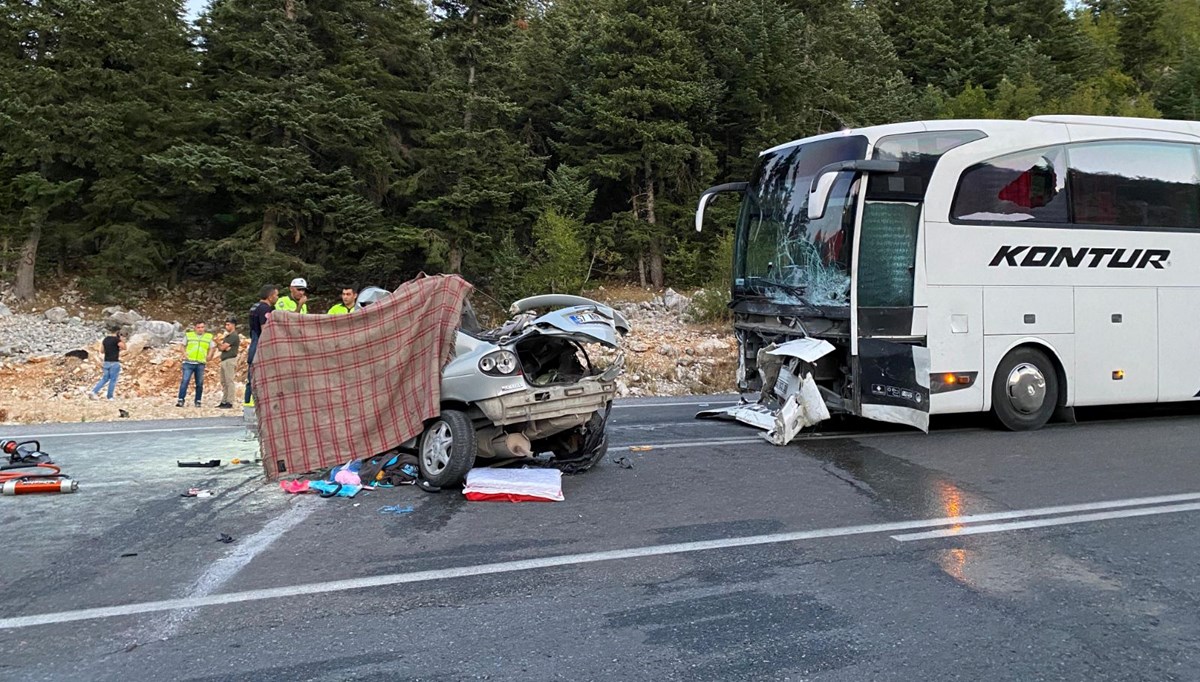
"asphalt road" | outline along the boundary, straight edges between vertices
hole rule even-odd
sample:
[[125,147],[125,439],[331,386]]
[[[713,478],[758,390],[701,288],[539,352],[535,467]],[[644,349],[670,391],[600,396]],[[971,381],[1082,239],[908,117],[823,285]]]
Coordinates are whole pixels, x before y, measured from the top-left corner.
[[[255,450],[235,420],[31,427],[0,434],[0,438],[34,433],[82,487],[76,495],[0,497],[4,545],[0,569],[0,680],[476,680],[1193,680],[1200,679],[1200,415],[1190,411],[1122,418],[1123,410],[1025,435],[994,431],[973,420],[941,420],[932,434],[834,427],[782,449],[767,445],[749,427],[691,419],[700,402],[723,403],[715,398],[624,402],[615,410],[610,458],[592,472],[564,479],[565,503],[470,503],[454,492],[430,494],[411,488],[361,494],[353,500],[286,496],[246,465],[195,471],[176,467],[176,460],[243,457]],[[181,498],[187,487],[212,488],[215,498]],[[412,505],[409,515],[380,514],[381,505]],[[610,460],[623,455],[634,463],[628,470]]]

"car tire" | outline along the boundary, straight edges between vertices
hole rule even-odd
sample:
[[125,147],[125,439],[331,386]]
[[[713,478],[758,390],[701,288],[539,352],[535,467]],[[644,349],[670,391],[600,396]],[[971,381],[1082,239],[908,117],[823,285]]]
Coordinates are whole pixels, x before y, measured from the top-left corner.
[[471,421],[465,413],[455,410],[444,410],[439,417],[430,422],[421,436],[418,448],[419,469],[422,478],[438,488],[460,483],[474,465],[477,450],[476,433]]
[[1047,423],[1058,406],[1060,394],[1058,375],[1055,366],[1044,352],[1033,348],[1023,347],[1009,352],[998,365],[992,385],[992,412],[1004,427],[1012,431],[1030,431],[1039,429]]

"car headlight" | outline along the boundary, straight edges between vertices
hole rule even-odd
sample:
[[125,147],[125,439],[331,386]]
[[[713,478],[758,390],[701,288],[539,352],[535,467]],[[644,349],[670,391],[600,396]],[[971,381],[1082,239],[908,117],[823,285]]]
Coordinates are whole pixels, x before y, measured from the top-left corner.
[[483,357],[479,362],[479,369],[486,374],[503,376],[510,375],[516,372],[518,368],[518,358],[513,352],[505,350],[501,350],[489,354]]

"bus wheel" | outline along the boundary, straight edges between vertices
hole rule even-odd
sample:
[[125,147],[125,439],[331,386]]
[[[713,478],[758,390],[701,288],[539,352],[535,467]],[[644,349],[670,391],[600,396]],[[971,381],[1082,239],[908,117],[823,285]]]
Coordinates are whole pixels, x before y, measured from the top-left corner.
[[1044,352],[1023,346],[1013,350],[1004,357],[998,366],[992,388],[992,404],[994,414],[1005,427],[1014,431],[1027,431],[1039,429],[1049,420],[1057,406],[1059,398],[1058,376],[1052,363]]

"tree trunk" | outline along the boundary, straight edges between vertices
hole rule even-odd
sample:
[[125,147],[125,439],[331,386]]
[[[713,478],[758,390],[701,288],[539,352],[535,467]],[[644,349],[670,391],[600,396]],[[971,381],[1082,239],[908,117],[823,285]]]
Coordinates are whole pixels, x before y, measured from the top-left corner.
[[651,283],[657,289],[662,289],[664,286],[664,272],[663,255],[660,242],[657,236],[651,238],[650,247],[650,261],[649,266]]
[[451,240],[449,247],[448,258],[448,266],[450,273],[457,274],[461,273],[463,259],[464,257],[463,251],[459,245],[457,240]]
[[644,290],[647,286],[647,273],[644,254],[644,249],[638,253],[638,268],[640,284]]
[[263,219],[263,223],[260,240],[261,251],[266,254],[275,253],[278,240],[278,210],[273,207],[268,207],[264,212]]
[[0,279],[6,279],[8,275],[8,269],[9,239],[6,235],[0,242]]
[[649,266],[651,283],[656,289],[661,289],[664,284],[663,257],[661,244],[656,228],[655,199],[655,185],[651,165],[648,158],[645,163],[646,185],[646,222],[651,225],[650,252],[650,259]]
[[284,0],[284,6],[286,18],[290,21],[295,21],[296,17],[295,2],[294,0]]
[[[472,122],[472,106],[473,102],[474,86],[476,78],[476,67],[473,62],[468,68],[467,88],[464,109],[464,130],[470,133]],[[477,30],[478,20],[478,11],[473,9],[471,23],[473,31]]]
[[17,299],[23,301],[31,301],[36,293],[34,276],[38,247],[42,232],[42,221],[39,217],[32,230],[22,245],[16,275],[16,284],[14,292]]

